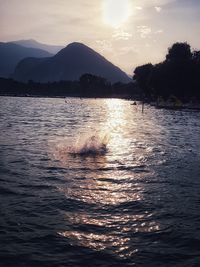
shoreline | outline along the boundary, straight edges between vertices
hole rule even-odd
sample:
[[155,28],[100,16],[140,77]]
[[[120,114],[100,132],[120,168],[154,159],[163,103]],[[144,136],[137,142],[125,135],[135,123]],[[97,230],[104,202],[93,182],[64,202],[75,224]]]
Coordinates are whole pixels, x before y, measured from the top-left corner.
[[102,98],[109,99],[122,99],[132,101],[142,101],[137,96],[135,97],[131,97],[127,95],[121,95],[101,96],[90,96],[72,95],[55,96],[45,95],[14,95],[4,94],[0,94],[0,97],[15,97],[38,98],[61,98],[63,99],[68,98],[72,98],[89,99],[104,99]]
[[174,105],[176,104],[167,103],[165,106],[164,104],[160,105],[156,103],[153,103],[146,101],[143,102],[142,99],[137,96],[133,97],[131,97],[127,95],[122,95],[102,96],[82,96],[78,95],[58,96],[50,96],[44,95],[46,96],[40,95],[16,95],[0,94],[0,97],[16,97],[21,98],[19,97],[26,98],[58,98],[65,99],[70,98],[89,99],[119,99],[126,100],[131,102],[132,101],[136,102],[137,100],[137,104],[131,103],[129,104],[133,105],[142,106],[144,103],[144,107],[147,106],[151,106],[157,109],[163,109],[167,110],[182,111],[180,110],[187,111],[200,111],[200,103],[194,104],[189,103],[185,103],[179,106]]

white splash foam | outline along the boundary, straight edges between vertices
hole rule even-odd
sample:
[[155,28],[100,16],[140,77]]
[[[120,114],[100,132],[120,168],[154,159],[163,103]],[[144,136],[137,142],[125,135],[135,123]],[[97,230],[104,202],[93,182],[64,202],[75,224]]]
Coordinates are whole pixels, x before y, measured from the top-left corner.
[[109,134],[105,133],[100,133],[94,132],[93,134],[89,133],[85,134],[79,134],[77,139],[73,139],[65,137],[54,138],[49,144],[50,148],[51,148],[52,154],[55,160],[59,160],[61,162],[67,162],[69,158],[67,158],[71,155],[72,156],[92,156],[105,155],[108,150],[107,146],[109,141]]
[[69,147],[67,152],[70,154],[77,155],[102,155],[106,153],[107,151],[107,146],[109,139],[108,135],[106,134],[102,135],[95,133],[95,134],[88,136],[79,136],[75,144]]

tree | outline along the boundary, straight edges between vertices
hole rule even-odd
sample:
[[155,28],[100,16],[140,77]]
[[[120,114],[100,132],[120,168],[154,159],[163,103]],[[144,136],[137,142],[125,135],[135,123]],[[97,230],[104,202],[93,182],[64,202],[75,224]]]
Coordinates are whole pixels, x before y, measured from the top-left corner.
[[138,84],[143,91],[146,95],[150,95],[151,94],[149,86],[149,78],[151,73],[153,69],[153,65],[151,63],[147,64],[146,64],[135,68],[134,73],[133,79],[137,81]]
[[195,63],[199,65],[200,65],[200,51],[193,51],[192,56],[192,58],[194,62]]
[[192,52],[189,44],[185,42],[186,43],[176,43],[171,46],[168,50],[168,54],[166,56],[166,60],[156,65],[148,64],[141,66],[137,67],[134,72],[134,78],[145,95],[150,99],[152,95],[156,97],[161,96],[167,99],[172,95],[176,96],[184,101],[188,101],[192,98],[198,99],[200,96],[200,51],[194,51]]
[[98,76],[86,73],[81,76],[79,82],[80,80],[80,85],[82,90],[82,94],[85,95],[89,95],[87,96],[94,95],[100,95],[108,93],[108,89],[110,88],[110,85],[105,78]]
[[166,60],[169,61],[187,61],[192,59],[192,54],[191,49],[189,44],[185,42],[183,43],[176,42],[178,43],[174,43],[168,50],[168,54],[166,56]]

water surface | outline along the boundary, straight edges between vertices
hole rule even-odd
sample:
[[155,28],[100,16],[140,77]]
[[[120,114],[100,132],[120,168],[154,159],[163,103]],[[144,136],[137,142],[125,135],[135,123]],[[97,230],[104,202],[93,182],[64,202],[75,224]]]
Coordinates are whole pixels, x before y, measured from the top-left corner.
[[[86,99],[70,98],[66,99],[18,98],[0,97],[0,104],[0,246],[1,266],[52,266],[198,266],[200,262],[200,156],[200,112],[159,110],[146,106],[143,115],[140,106],[133,106],[129,101],[114,99]],[[94,135],[98,145],[91,149],[97,152],[102,143],[106,145],[106,150],[101,153],[80,152],[82,148],[87,148],[88,142]]]

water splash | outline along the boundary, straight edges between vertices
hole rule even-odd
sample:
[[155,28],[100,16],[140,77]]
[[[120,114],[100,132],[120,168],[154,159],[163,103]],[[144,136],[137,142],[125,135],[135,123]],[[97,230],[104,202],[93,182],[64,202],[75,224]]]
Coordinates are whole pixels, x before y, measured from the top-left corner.
[[72,155],[88,156],[91,155],[103,155],[108,151],[107,146],[109,139],[109,135],[107,134],[101,134],[95,133],[95,134],[88,136],[79,136],[79,137],[74,145],[68,147],[67,152]]
[[63,137],[55,138],[50,142],[49,143],[49,147],[51,148],[52,154],[55,160],[58,160],[64,164],[66,164],[69,160],[69,156],[78,157],[88,157],[93,156],[91,157],[101,156],[106,154],[108,150],[107,146],[110,138],[108,133],[100,133],[94,132],[93,134],[89,133],[85,134],[79,134],[77,139],[68,139],[67,137]]

